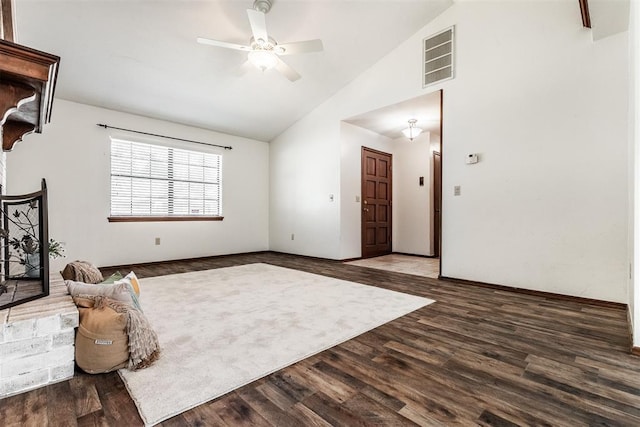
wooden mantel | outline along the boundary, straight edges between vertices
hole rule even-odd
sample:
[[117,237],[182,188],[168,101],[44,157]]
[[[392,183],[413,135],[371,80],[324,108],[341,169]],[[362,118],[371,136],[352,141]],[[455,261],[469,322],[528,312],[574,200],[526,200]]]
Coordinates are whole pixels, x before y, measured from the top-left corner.
[[51,111],[60,57],[39,51],[4,40],[0,40],[0,122],[2,138],[2,150],[9,151],[27,134],[34,132],[41,133],[44,124],[50,121]]

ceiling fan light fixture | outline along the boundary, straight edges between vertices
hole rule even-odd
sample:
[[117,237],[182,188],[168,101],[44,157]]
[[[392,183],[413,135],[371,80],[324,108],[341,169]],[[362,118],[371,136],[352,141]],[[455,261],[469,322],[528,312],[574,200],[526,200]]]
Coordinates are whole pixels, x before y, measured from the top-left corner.
[[248,53],[248,59],[254,66],[263,71],[263,72],[276,66],[277,62],[278,62],[277,58],[273,52],[264,50],[255,50]]
[[[197,38],[198,43],[206,44],[217,47],[248,52],[246,64],[250,67],[252,65],[263,71],[273,68],[290,81],[294,82],[300,79],[301,75],[279,57],[283,55],[290,55],[324,51],[322,41],[317,39],[279,44],[267,34],[265,15],[270,9],[274,0],[254,0],[253,9],[246,9],[252,35],[248,45],[244,45],[200,37]],[[242,72],[247,71],[242,66]]]
[[422,129],[416,126],[417,120],[415,119],[411,119],[409,120],[408,121],[409,127],[403,130],[402,131],[402,132],[406,138],[407,137],[411,142],[415,138],[421,133],[422,133]]
[[253,9],[255,10],[266,14],[270,11],[272,4],[271,0],[255,0],[253,5]]

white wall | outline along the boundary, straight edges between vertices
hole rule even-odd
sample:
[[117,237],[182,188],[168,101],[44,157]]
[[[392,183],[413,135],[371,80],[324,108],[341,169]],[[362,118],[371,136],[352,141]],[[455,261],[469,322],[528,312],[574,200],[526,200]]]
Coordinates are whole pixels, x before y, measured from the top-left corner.
[[[443,180],[443,276],[627,303],[627,111],[627,34],[618,34],[594,43],[588,30],[583,29],[574,2],[493,2],[475,1],[455,4],[334,96],[278,137],[271,147],[271,170],[287,167],[286,163],[322,153],[324,172],[316,168],[291,170],[290,179],[272,179],[271,231],[282,229],[282,220],[272,214],[282,201],[286,207],[299,181],[309,182],[313,193],[338,192],[340,175],[357,165],[339,160],[340,120],[444,88]],[[425,89],[420,84],[421,39],[456,24],[457,78]],[[345,254],[338,237],[342,218],[326,205],[322,207],[326,221],[319,226],[302,213],[295,221],[304,222],[310,235],[324,235],[322,248],[315,248],[311,240],[299,253],[336,258]],[[483,161],[469,168],[463,161],[468,152],[480,153]],[[453,185],[462,185],[462,196],[452,196]]]
[[640,4],[636,1],[631,1],[630,6],[629,33],[629,52],[630,56],[629,77],[629,92],[630,96],[629,103],[629,143],[630,147],[629,190],[630,197],[629,210],[630,221],[629,230],[629,262],[633,265],[629,289],[629,310],[632,322],[633,343],[634,347],[640,347],[640,296],[640,276],[638,272],[640,268],[640,185],[635,184],[640,182],[640,121],[637,116],[638,106],[640,106],[640,84],[638,74],[640,70]]
[[[339,197],[339,138],[328,136],[339,134],[340,125],[338,121],[326,124],[328,128],[324,128],[325,123],[317,123],[307,115],[287,131],[287,135],[273,141],[269,144],[270,186],[269,235],[270,249],[275,251],[328,258],[335,258],[339,252]],[[292,233],[296,239],[291,239]]]
[[[625,176],[627,148],[627,35],[623,34],[592,43],[587,30],[582,30],[573,4],[559,2],[530,4],[466,4],[458,13],[458,77],[445,92],[443,208],[443,275],[492,283],[620,302],[627,302],[626,278],[627,181]],[[462,162],[467,152],[479,152],[484,160],[470,168]],[[462,186],[462,197],[452,197],[452,187],[457,184]],[[491,67],[502,60],[498,70]],[[486,22],[493,22],[488,32]]]
[[[394,197],[394,206],[396,215],[394,221],[394,242],[393,251],[402,253],[418,255],[433,255],[432,248],[432,194],[433,176],[429,132],[424,132],[412,141],[405,138],[394,139],[395,152],[395,164],[393,172],[393,177],[395,190]],[[424,177],[424,185],[419,187],[419,177]]]
[[[268,250],[268,165],[269,147],[266,143],[205,130],[56,99],[51,123],[45,126],[43,134],[27,136],[7,157],[7,194],[20,194],[40,189],[40,178],[46,178],[49,192],[49,236],[66,243],[67,258],[55,265],[78,259],[88,260],[102,266],[176,259],[264,250]],[[232,150],[221,151],[223,156],[223,222],[177,222],[111,223],[107,221],[110,210],[110,136],[114,131],[96,127],[97,122],[110,125],[217,144],[234,146]],[[161,237],[161,245],[155,246],[154,237]],[[190,149],[204,149],[199,145],[189,144]]]

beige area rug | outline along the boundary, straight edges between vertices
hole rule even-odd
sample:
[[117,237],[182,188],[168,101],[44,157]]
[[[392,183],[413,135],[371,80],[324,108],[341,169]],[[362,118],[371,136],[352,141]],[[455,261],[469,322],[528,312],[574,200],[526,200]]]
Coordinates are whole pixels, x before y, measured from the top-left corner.
[[439,258],[430,258],[397,254],[391,254],[382,256],[346,262],[345,264],[390,271],[437,279],[439,275]]
[[162,357],[149,368],[135,372],[120,370],[120,374],[146,425],[153,425],[312,355],[336,345],[433,302],[433,300],[332,278],[264,264],[251,264],[241,266],[141,279],[141,302],[145,313],[156,330],[162,347]]

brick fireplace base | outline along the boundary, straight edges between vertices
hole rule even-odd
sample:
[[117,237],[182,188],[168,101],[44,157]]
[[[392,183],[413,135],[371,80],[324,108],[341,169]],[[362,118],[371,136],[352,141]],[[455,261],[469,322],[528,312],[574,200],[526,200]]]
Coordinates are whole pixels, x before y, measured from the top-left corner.
[[50,296],[0,311],[0,399],[40,387],[72,378],[74,374],[74,352],[75,330],[79,321],[78,311],[62,279],[56,272],[57,277],[50,278]]

